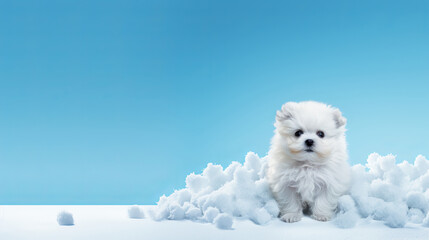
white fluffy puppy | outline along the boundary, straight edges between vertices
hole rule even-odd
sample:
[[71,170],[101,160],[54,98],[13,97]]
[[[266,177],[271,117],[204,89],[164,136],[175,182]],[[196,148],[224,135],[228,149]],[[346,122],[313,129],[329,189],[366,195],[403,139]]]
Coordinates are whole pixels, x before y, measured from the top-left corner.
[[272,140],[269,155],[268,180],[273,194],[279,205],[281,219],[286,222],[295,222],[301,220],[304,209],[308,209],[314,219],[321,221],[326,221],[331,219],[337,206],[338,198],[348,190],[351,177],[350,168],[347,162],[348,157],[346,148],[345,129],[346,120],[338,109],[319,102],[308,101],[304,102],[289,102],[283,105],[281,110],[277,112],[275,126],[275,134]]

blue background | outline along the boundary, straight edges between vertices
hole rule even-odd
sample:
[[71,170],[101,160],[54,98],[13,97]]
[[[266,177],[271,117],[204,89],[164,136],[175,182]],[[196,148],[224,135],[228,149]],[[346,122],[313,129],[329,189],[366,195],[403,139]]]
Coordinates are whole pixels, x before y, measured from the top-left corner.
[[365,163],[367,155],[373,152],[397,154],[398,161],[406,160],[413,161],[418,154],[429,155],[429,95],[429,1],[417,1],[180,1],[149,0],[140,1],[4,1],[0,2],[0,204],[154,204],[159,197],[185,185],[185,176],[192,171],[199,172],[210,162],[227,165],[233,160],[242,162],[248,150],[263,156],[267,153],[273,130],[275,112],[285,101],[318,100],[339,107],[348,119],[348,139],[351,164]]

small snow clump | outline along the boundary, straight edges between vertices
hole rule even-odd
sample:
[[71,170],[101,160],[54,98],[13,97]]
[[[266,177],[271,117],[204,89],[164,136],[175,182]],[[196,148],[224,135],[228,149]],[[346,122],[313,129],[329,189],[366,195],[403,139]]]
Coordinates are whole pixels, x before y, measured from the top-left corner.
[[144,212],[139,206],[135,205],[131,207],[128,210],[128,214],[129,218],[136,219],[143,219],[144,217]]
[[61,211],[57,216],[57,221],[59,225],[66,226],[70,226],[74,225],[74,221],[73,216],[71,213],[65,211]]
[[231,229],[232,227],[233,221],[232,217],[228,214],[226,213],[220,213],[214,220],[214,224],[220,229]]

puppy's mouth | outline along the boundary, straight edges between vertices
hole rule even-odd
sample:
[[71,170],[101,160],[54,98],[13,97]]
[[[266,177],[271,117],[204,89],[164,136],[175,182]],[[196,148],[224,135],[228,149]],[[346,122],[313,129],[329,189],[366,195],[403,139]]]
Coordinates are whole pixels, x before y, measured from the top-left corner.
[[312,153],[310,152],[315,152],[311,149],[305,149],[305,152]]

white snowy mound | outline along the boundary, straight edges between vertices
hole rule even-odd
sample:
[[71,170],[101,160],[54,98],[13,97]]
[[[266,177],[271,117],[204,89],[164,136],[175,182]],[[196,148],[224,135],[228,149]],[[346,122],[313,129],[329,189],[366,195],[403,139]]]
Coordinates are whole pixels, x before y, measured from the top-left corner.
[[[191,174],[186,177],[186,188],[176,191],[168,197],[162,196],[158,202],[158,206],[153,215],[154,220],[161,220],[166,219],[175,220],[188,219],[196,221],[209,222],[215,223],[219,228],[231,228],[232,222],[232,216],[248,218],[258,224],[265,224],[280,213],[275,201],[270,192],[268,184],[265,178],[266,158],[261,159],[255,154],[251,152],[247,154],[245,162],[243,165],[237,162],[233,162],[224,170],[222,166],[209,163],[207,167],[202,174]],[[221,225],[218,221],[222,221]],[[229,224],[222,224],[225,222]]]
[[[267,164],[267,157],[259,158],[254,152],[248,152],[244,164],[233,162],[225,169],[218,165],[209,164],[202,174],[191,173],[186,179],[186,188],[177,190],[168,197],[162,196],[151,216],[156,220],[178,220],[187,219],[202,222],[211,222],[220,228],[229,229],[233,225],[232,216],[250,220],[257,224],[264,224],[277,217],[279,213],[278,207],[270,192],[265,175]],[[413,164],[405,161],[399,164],[395,164],[395,156],[391,155],[384,156],[374,153],[369,156],[365,166],[359,164],[352,167],[353,177],[353,183],[349,194],[340,198],[337,215],[333,222],[338,226],[344,228],[353,227],[360,218],[369,218],[382,221],[389,227],[403,227],[408,222],[416,223],[429,227],[429,162],[424,156],[418,156]]]

